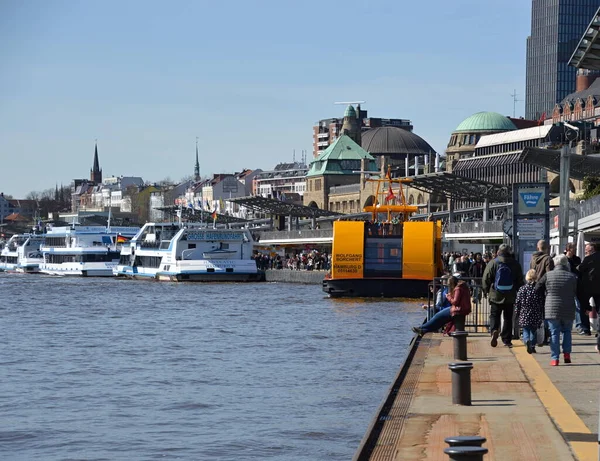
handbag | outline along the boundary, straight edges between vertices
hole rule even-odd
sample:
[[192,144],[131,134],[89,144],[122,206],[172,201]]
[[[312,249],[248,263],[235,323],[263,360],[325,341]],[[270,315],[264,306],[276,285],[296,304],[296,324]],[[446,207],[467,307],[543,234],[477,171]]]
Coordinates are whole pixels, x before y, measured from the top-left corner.
[[545,337],[545,328],[543,320],[540,325],[537,329],[536,332],[536,342],[539,347],[543,346]]

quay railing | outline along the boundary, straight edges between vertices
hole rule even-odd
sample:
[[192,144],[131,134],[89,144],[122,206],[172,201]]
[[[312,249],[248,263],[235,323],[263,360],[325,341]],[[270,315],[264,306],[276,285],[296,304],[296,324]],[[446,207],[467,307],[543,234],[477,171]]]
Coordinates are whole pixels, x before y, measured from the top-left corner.
[[331,239],[333,234],[333,229],[316,229],[312,230],[308,229],[299,229],[301,230],[283,231],[253,231],[254,236],[258,238],[258,242],[268,240],[276,240],[301,239],[308,239],[327,238]]
[[[481,278],[467,277],[462,277],[459,279],[466,282],[469,288],[471,304],[471,314],[467,315],[465,319],[465,328],[471,328],[476,332],[488,330],[490,323],[489,319],[491,310],[488,298],[483,294]],[[439,277],[434,279],[429,285],[430,287],[428,295],[427,314],[427,320],[430,320],[436,312],[435,309],[436,300],[438,291],[447,285],[447,279]]]
[[486,221],[488,222],[479,221],[477,222],[456,222],[448,223],[448,227],[444,230],[449,233],[481,233],[502,232],[502,221]]

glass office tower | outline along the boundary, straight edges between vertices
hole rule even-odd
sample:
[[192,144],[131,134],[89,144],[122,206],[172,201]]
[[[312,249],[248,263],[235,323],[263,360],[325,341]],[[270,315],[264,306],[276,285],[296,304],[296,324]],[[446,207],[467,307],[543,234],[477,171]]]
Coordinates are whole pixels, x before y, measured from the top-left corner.
[[527,39],[526,76],[526,97],[525,118],[538,120],[544,112],[549,119],[556,103],[561,101],[567,95],[575,91],[576,69],[568,66],[568,62],[584,32],[600,5],[600,0],[532,0],[532,9],[531,34]]

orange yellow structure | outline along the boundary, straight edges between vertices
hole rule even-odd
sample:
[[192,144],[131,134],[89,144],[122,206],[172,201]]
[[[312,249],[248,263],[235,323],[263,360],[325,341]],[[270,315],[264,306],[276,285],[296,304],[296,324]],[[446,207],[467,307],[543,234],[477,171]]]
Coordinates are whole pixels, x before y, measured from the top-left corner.
[[[378,180],[377,195],[373,205],[364,209],[372,214],[371,221],[335,221],[333,229],[332,264],[330,276],[323,281],[323,290],[332,296],[427,297],[427,284],[441,273],[441,223],[428,221],[424,222],[407,220],[410,214],[417,211],[417,207],[406,205],[401,185],[411,181],[404,179],[396,180],[388,178]],[[391,188],[394,183],[400,184],[397,193]],[[387,193],[385,203],[376,198]],[[394,197],[394,203],[390,203]]]

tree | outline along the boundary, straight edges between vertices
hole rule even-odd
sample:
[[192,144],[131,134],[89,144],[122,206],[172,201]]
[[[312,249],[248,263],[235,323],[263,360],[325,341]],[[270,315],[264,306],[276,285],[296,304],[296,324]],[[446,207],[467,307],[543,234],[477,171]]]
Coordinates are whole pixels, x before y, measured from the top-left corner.
[[583,182],[583,191],[584,189],[583,199],[588,199],[597,195],[600,195],[600,176],[585,176]]

